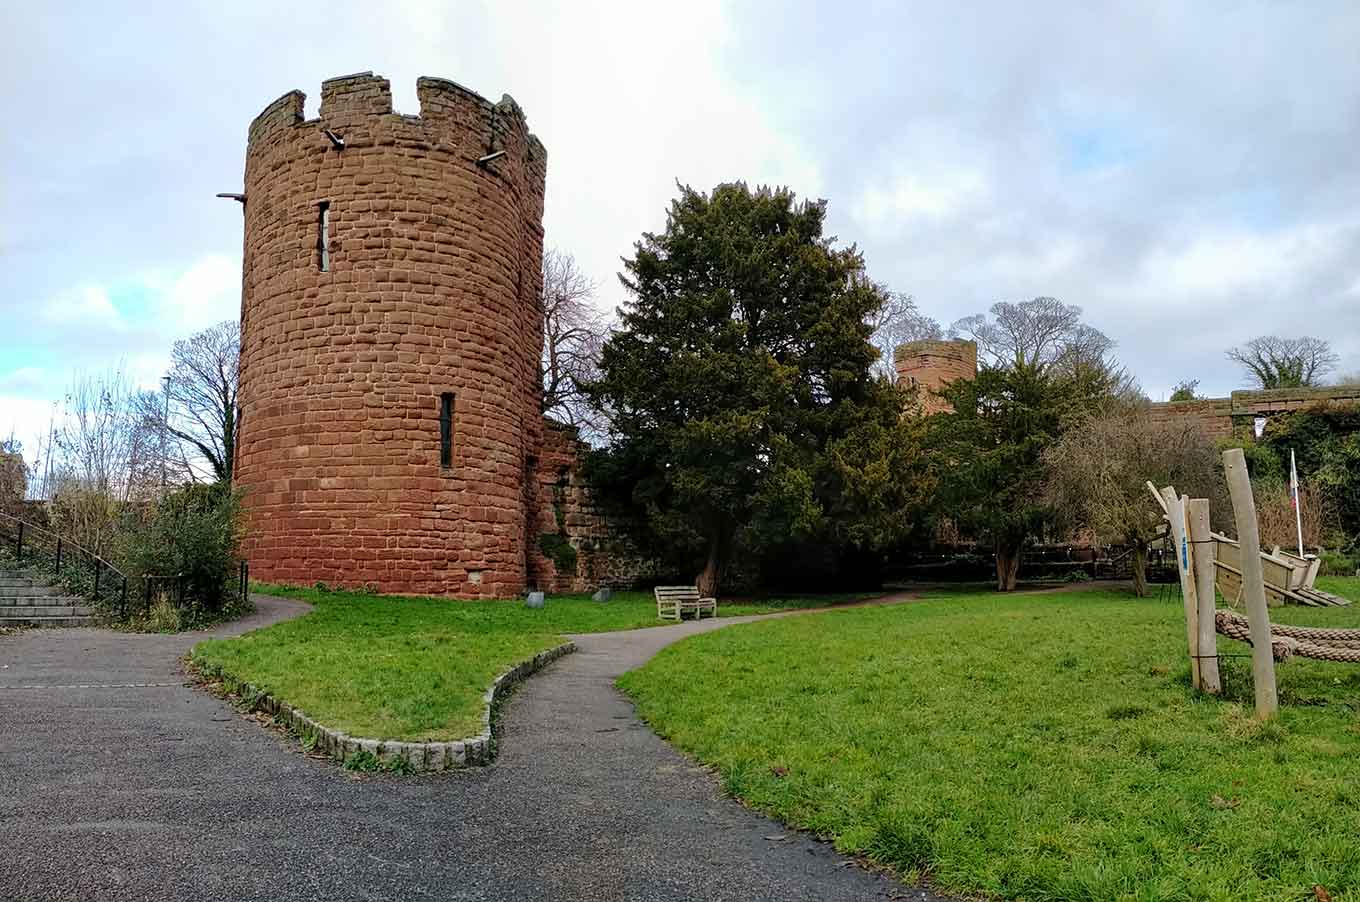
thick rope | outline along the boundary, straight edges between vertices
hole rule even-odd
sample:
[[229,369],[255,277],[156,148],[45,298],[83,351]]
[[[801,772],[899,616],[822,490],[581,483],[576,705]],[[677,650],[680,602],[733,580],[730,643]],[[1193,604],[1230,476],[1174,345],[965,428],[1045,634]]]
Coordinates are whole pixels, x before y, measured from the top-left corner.
[[[1306,628],[1272,624],[1272,656],[1279,661],[1284,661],[1295,655],[1306,658],[1344,663],[1360,663],[1360,649],[1355,646],[1356,638],[1360,636],[1360,630]],[[1215,624],[1217,632],[1235,640],[1250,643],[1250,627],[1248,619],[1232,611],[1218,610],[1215,616]],[[1299,632],[1321,634],[1304,638],[1297,636]],[[1326,634],[1343,634],[1334,638]]]

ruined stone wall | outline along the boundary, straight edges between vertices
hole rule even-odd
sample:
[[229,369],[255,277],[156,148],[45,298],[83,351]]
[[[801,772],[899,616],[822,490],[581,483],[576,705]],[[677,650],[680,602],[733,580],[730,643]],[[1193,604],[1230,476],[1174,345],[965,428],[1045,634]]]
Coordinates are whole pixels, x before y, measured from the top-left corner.
[[931,414],[949,410],[949,405],[935,393],[952,380],[975,378],[977,371],[977,348],[975,342],[966,340],[921,340],[898,346],[894,352],[894,362],[900,384],[917,386],[920,390],[919,402],[925,413]]
[[[271,104],[250,125],[245,177],[240,428],[234,478],[244,492],[252,576],[267,581],[371,586],[385,592],[502,598],[523,591],[527,578],[530,502],[536,492],[530,468],[542,436],[537,368],[542,339],[540,293],[545,152],[509,96],[495,104],[451,82],[423,77],[417,82],[420,116],[394,114],[387,80],[364,73],[323,83],[319,119],[303,121],[304,94],[294,90]],[[441,467],[440,399],[453,394],[452,458]],[[322,204],[330,227],[321,247]]]
[[[657,564],[639,553],[629,540],[630,524],[607,517],[592,497],[591,489],[581,474],[580,462],[586,449],[573,428],[545,419],[537,469],[536,528],[530,553],[530,584],[548,592],[586,592],[602,587],[627,588],[639,585],[659,572]],[[560,551],[563,542],[573,549],[570,555]],[[570,564],[567,568],[559,567],[554,558]]]
[[1202,399],[1198,400],[1152,403],[1149,407],[1150,418],[1157,423],[1194,422],[1209,437],[1215,439],[1231,437],[1233,433],[1232,404],[1230,399]]
[[1191,420],[1199,424],[1211,438],[1226,438],[1238,433],[1250,435],[1257,417],[1270,418],[1323,402],[1360,402],[1360,386],[1235,391],[1227,398],[1174,402],[1159,402],[1149,405],[1153,419],[1164,422]]

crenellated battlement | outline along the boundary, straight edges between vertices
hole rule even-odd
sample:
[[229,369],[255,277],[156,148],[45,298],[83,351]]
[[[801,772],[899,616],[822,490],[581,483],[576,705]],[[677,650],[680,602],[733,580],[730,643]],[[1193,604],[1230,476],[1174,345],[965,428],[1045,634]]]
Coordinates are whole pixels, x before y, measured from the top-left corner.
[[286,93],[268,105],[264,109],[251,123],[248,130],[248,144],[254,144],[276,130],[296,126],[304,121],[305,94],[297,89]]
[[321,128],[343,135],[356,146],[373,143],[387,144],[408,142],[433,146],[466,146],[474,159],[503,150],[510,162],[524,166],[540,179],[546,166],[546,149],[528,129],[526,116],[517,102],[509,95],[494,103],[479,93],[448,79],[423,77],[416,80],[420,115],[405,115],[394,112],[389,80],[366,71],[328,79],[322,83],[319,117],[304,120],[305,93],[294,89],[268,105],[251,123],[248,134],[249,149],[297,138],[324,146]]
[[393,114],[393,108],[390,81],[367,71],[325,80],[322,84],[319,119],[335,124],[342,119]]

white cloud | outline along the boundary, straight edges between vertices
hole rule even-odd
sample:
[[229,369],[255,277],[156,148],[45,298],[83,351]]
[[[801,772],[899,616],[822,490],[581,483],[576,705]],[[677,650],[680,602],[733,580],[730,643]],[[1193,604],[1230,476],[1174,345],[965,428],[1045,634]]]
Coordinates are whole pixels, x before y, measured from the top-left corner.
[[192,264],[167,287],[156,301],[159,309],[178,331],[189,333],[214,325],[224,320],[238,319],[241,299],[241,265],[238,259],[215,253],[201,258]]
[[0,375],[0,393],[17,392],[26,393],[40,389],[44,381],[44,371],[38,367],[24,366]]
[[127,326],[112,302],[106,289],[101,285],[83,284],[47,303],[42,309],[41,316],[46,323],[54,327],[77,326],[82,328],[108,330],[123,332]]
[[52,402],[4,392],[0,394],[0,439],[8,440],[12,436],[21,443],[26,459],[30,464],[37,449],[45,443],[54,409]]
[[1155,250],[1143,262],[1143,270],[1148,280],[1159,286],[1161,291],[1180,295],[1217,297],[1246,291],[1287,292],[1346,251],[1349,224],[1327,224],[1282,229],[1266,232],[1251,232],[1239,229],[1213,230],[1199,236],[1185,236],[1185,241]]
[[900,174],[886,185],[867,187],[852,207],[852,217],[866,227],[877,228],[889,225],[902,225],[913,219],[940,219],[958,216],[979,204],[987,194],[987,179],[982,172],[970,168],[935,173],[931,175]]

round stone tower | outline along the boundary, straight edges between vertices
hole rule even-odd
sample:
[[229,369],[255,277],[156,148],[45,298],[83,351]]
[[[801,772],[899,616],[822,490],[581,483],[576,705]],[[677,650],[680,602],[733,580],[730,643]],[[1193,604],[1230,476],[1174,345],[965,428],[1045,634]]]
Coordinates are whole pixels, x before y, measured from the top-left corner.
[[975,342],[968,340],[918,340],[898,346],[894,353],[894,362],[900,384],[919,387],[919,401],[925,413],[935,413],[948,410],[950,406],[935,393],[949,382],[959,379],[971,379],[977,375],[977,348]]
[[393,113],[389,81],[365,72],[323,82],[319,118],[303,121],[304,94],[293,90],[268,106],[251,124],[246,161],[240,405],[235,481],[244,494],[251,576],[272,582],[373,587],[384,592],[501,598],[524,590],[534,459],[541,437],[538,370],[542,331],[539,302],[546,153],[512,98],[494,103],[448,80],[418,79],[419,117]]

